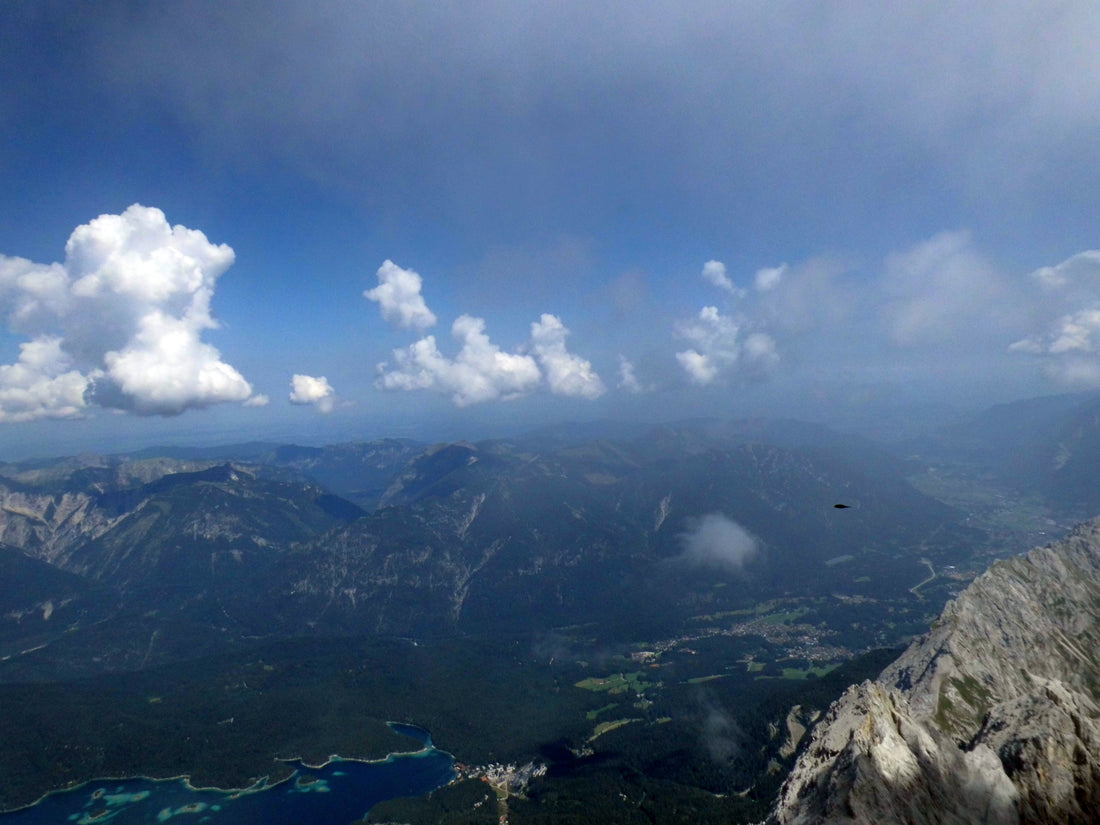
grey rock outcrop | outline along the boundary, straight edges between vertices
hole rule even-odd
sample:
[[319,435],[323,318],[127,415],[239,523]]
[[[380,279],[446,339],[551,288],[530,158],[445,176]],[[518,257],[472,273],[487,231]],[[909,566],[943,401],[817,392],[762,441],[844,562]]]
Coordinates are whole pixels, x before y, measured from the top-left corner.
[[825,716],[784,786],[769,822],[778,825],[821,823],[1072,823],[1100,820],[1100,528],[1100,519],[1083,525],[1064,541],[996,564],[947,606],[933,629],[915,643],[875,681],[850,688]]

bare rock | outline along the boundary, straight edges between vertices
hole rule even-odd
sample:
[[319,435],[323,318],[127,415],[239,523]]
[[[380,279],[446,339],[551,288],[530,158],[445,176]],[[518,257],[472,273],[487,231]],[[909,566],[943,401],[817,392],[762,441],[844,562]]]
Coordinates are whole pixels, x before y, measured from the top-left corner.
[[994,565],[946,608],[937,624],[882,673],[878,680],[850,688],[823,719],[785,784],[769,822],[778,825],[821,823],[1070,823],[1095,821],[1100,811],[1100,649],[1100,519],[1083,525],[1064,541]]

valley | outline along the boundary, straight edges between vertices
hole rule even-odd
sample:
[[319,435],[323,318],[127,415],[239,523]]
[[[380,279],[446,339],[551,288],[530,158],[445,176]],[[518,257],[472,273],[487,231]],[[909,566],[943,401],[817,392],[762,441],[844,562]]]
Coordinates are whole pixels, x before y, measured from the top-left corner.
[[526,439],[434,445],[389,440],[312,448],[257,444],[194,452],[179,449],[0,466],[0,773],[0,809],[30,804],[43,793],[100,776],[190,776],[195,784],[232,788],[288,776],[287,759],[380,758],[402,746],[387,722],[418,724],[465,768],[457,782],[422,799],[382,802],[370,816],[378,821],[471,822],[498,815],[498,805],[476,804],[487,773],[532,765],[523,782],[499,782],[511,823],[582,821],[580,811],[607,810],[607,821],[760,821],[817,720],[851,683],[873,677],[995,558],[1011,555],[1068,526],[1073,510],[1015,488],[981,466],[886,447],[796,421],[669,424],[627,441],[590,440],[547,433]]

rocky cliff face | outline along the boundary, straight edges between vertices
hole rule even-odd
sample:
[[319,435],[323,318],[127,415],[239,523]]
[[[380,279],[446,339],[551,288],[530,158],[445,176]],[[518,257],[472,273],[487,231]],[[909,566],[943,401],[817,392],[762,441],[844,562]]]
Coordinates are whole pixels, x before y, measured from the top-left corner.
[[916,642],[875,681],[853,687],[830,709],[785,785],[769,823],[1063,823],[1096,821],[1100,814],[1100,610],[1100,518],[1078,528],[1067,540],[994,565],[946,608],[933,630]]
[[0,543],[23,549],[27,554],[56,565],[64,565],[68,549],[83,541],[96,538],[112,527],[116,519],[98,507],[95,497],[84,491],[46,493],[14,487],[0,483]]

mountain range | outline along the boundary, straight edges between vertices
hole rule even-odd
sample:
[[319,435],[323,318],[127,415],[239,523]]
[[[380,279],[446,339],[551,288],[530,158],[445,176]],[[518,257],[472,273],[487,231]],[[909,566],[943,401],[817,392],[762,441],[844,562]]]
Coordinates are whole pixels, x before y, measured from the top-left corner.
[[[697,420],[646,428],[547,428],[524,438],[430,444],[394,438],[315,447],[260,442],[212,448],[170,448],[0,464],[0,689],[9,712],[0,711],[0,764],[10,775],[6,806],[99,772],[195,772],[212,782],[260,776],[276,755],[364,742],[364,757],[391,740],[383,721],[394,718],[430,725],[438,741],[484,759],[547,759],[552,769],[512,806],[518,822],[560,821],[614,792],[650,800],[630,816],[667,817],[691,800],[682,821],[751,821],[765,815],[786,772],[792,769],[771,822],[1078,822],[1095,802],[1096,705],[1097,524],[1088,524],[1062,544],[998,564],[1100,503],[1087,471],[1100,453],[1100,406],[1092,395],[1005,404],[925,437],[887,445],[800,421]],[[39,751],[42,726],[55,727],[54,751],[69,737],[82,743],[72,760],[50,764]],[[905,643],[935,627],[875,680],[844,687],[882,670],[885,649]],[[105,717],[120,731],[139,723],[142,749],[100,731]],[[156,750],[165,730],[181,729],[197,744]],[[437,822],[456,796],[447,799],[401,821]],[[338,696],[344,720],[366,697],[377,716],[358,710],[344,725],[324,706]],[[496,729],[493,718],[521,715],[525,724]],[[239,715],[251,728],[217,727]]]
[[673,633],[698,612],[741,608],[774,597],[899,596],[928,575],[922,559],[958,560],[977,535],[958,511],[915,490],[904,478],[904,464],[873,444],[805,425],[748,422],[659,428],[631,441],[568,441],[542,436],[526,440],[426,445],[391,440],[316,448],[255,444],[209,452],[161,451],[168,455],[94,456],[0,467],[0,534],[14,584],[1,597],[0,639],[9,639],[0,680],[138,666],[181,655],[171,639],[188,637],[195,653],[240,640],[303,634],[447,635],[528,634],[585,622],[609,634]]

